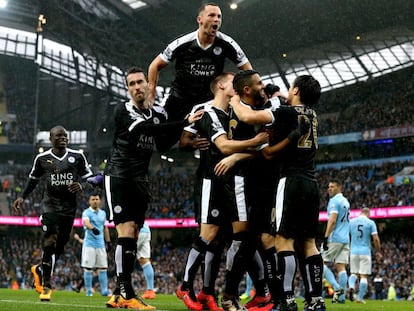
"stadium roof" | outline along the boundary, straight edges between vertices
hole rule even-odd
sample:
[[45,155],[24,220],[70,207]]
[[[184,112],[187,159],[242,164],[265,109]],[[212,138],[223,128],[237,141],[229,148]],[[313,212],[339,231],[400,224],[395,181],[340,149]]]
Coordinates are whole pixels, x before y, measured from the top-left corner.
[[[345,1],[323,0],[316,1],[302,0],[238,0],[238,10],[231,10],[229,6],[230,0],[217,0],[223,11],[223,22],[222,31],[229,34],[238,41],[246,52],[255,68],[265,76],[278,72],[288,72],[292,65],[315,63],[334,58],[339,59],[363,52],[371,51],[402,42],[413,41],[414,33],[414,20],[411,15],[414,10],[414,2],[410,0],[349,0]],[[43,37],[71,47],[79,53],[85,53],[95,58],[101,63],[111,64],[123,70],[132,65],[148,66],[151,61],[174,37],[197,28],[196,17],[199,6],[208,1],[192,0],[153,0],[139,1],[134,5],[131,0],[9,0],[7,6],[0,10],[0,25],[35,32],[40,14],[44,15],[48,22],[43,27]],[[171,79],[172,69],[161,76],[160,83],[168,84]],[[370,70],[359,66],[356,70]]]
[[[15,56],[37,61],[43,73],[70,81],[64,86],[40,75],[40,101],[44,106],[41,118],[51,120],[51,106],[58,108],[67,107],[58,117],[65,114],[85,125],[84,118],[74,118],[72,113],[82,113],[82,104],[91,102],[95,110],[103,103],[112,104],[112,96],[126,96],[122,72],[132,64],[146,68],[153,58],[174,38],[197,28],[196,17],[199,6],[206,1],[194,0],[147,0],[134,4],[128,0],[8,0],[7,6],[0,9],[0,54]],[[306,72],[317,76],[326,91],[414,65],[414,0],[349,0],[345,1],[335,0],[237,0],[239,6],[236,11],[229,8],[229,0],[217,0],[223,12],[222,31],[232,36],[244,49],[255,69],[259,70],[267,83],[271,81],[285,89],[295,76]],[[161,73],[159,85],[168,86],[173,76],[173,66],[169,66]],[[55,94],[75,93],[74,98],[82,98],[80,103],[70,98],[58,97],[59,105],[46,102]],[[91,90],[80,85],[88,85],[112,95],[107,98],[91,95]],[[38,34],[44,45],[36,45]],[[10,28],[26,31],[23,35]],[[103,119],[109,110],[102,109]],[[71,89],[64,92],[63,87]]]

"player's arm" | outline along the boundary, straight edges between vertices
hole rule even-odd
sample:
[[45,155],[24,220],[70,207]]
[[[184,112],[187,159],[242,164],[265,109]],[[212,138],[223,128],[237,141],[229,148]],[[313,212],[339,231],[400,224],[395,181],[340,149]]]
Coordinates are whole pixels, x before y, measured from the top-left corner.
[[81,239],[79,235],[76,233],[74,235],[74,239],[76,240],[81,244],[83,244],[83,239]]
[[379,259],[381,259],[382,256],[381,251],[381,245],[378,233],[376,233],[372,235],[372,237],[373,243],[376,250],[376,257]]
[[250,124],[268,124],[274,122],[273,114],[268,110],[253,110],[241,104],[239,95],[236,95],[231,98],[230,104],[233,108],[238,118],[243,122]]
[[326,238],[330,237],[329,236],[333,231],[335,227],[337,221],[338,213],[334,212],[332,212],[329,217],[325,233],[324,237]]
[[183,128],[193,123],[201,118],[205,110],[200,110],[180,121],[176,121],[160,123],[155,124],[152,120],[145,121],[141,122],[131,125],[132,128],[130,134],[133,136],[138,138],[143,133],[148,135],[157,136],[163,135],[168,132],[174,130],[178,128]]
[[252,70],[253,68],[250,62],[248,60],[248,62],[240,66],[238,66],[238,69],[241,70]]
[[240,161],[251,159],[255,157],[255,152],[250,152],[252,153],[235,153],[224,158],[219,162],[215,165],[214,172],[217,176],[222,176],[224,175],[233,167]]
[[280,142],[274,145],[270,146],[266,146],[266,147],[262,149],[262,153],[263,157],[267,160],[271,160],[272,159],[281,151],[287,146],[288,146],[290,142],[289,138],[285,138]]
[[100,230],[91,224],[91,223],[88,217],[84,217],[82,218],[83,226],[88,230],[90,230],[96,235],[100,234]]
[[13,203],[13,207],[14,211],[16,211],[20,208],[24,201],[27,197],[36,187],[39,182],[39,179],[31,178],[29,178],[24,190],[21,196],[17,197],[15,201]]
[[153,104],[154,104],[156,92],[156,88],[158,81],[159,76],[159,72],[168,65],[168,63],[162,59],[160,55],[158,55],[151,63],[149,66],[148,71],[149,92],[148,97],[148,101],[151,108]]
[[106,243],[110,243],[111,242],[109,229],[105,224],[104,229],[104,238]]
[[215,138],[214,143],[223,155],[229,155],[238,152],[242,152],[250,148],[254,148],[267,142],[268,138],[268,134],[264,132],[256,134],[256,136],[250,139],[244,140],[229,140],[226,134],[222,134]]

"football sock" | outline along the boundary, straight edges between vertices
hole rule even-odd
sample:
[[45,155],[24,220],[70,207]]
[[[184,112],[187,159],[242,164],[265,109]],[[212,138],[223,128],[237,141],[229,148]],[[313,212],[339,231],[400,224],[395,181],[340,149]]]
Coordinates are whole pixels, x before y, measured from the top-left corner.
[[98,279],[100,284],[101,290],[101,294],[103,295],[107,295],[108,293],[108,278],[107,271],[106,269],[104,270],[100,270],[98,274]]
[[142,266],[144,277],[146,281],[147,289],[149,290],[153,290],[154,288],[154,270],[152,265],[151,262],[147,262]]

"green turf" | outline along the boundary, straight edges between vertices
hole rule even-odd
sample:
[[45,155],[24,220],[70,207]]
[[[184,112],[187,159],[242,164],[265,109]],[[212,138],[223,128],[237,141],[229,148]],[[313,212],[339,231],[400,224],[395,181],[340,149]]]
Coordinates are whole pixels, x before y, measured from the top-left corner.
[[[86,297],[84,292],[78,293],[67,291],[57,291],[53,293],[52,301],[48,302],[39,302],[38,295],[34,290],[16,290],[0,289],[0,310],[9,311],[49,311],[68,311],[70,310],[75,311],[86,310],[105,309],[105,303],[108,299],[97,294],[92,297]],[[332,305],[328,299],[326,302],[327,310],[355,310],[380,311],[384,310],[391,311],[414,311],[414,301],[378,301],[368,300],[366,304],[360,304],[348,302],[342,305]],[[147,301],[156,306],[158,311],[167,310],[187,310],[183,303],[173,295],[158,295],[155,300]],[[299,306],[299,310],[303,310],[303,306],[302,302],[298,300]]]

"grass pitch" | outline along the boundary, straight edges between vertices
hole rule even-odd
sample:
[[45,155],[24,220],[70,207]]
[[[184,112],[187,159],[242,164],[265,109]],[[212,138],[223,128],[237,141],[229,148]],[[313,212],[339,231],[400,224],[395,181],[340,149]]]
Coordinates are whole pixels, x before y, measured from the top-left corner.
[[[106,309],[105,302],[109,299],[96,294],[92,297],[86,297],[85,292],[77,293],[69,291],[54,291],[51,302],[40,302],[38,295],[34,290],[20,290],[0,289],[0,310],[9,311],[65,311],[74,311],[91,310]],[[340,305],[336,304],[332,305],[329,299],[326,302],[327,310],[343,310],[356,311],[360,310],[373,311],[414,311],[414,301],[380,301],[368,300],[366,304],[359,304],[347,301],[346,304]],[[158,311],[182,311],[187,310],[182,301],[178,299],[175,295],[162,295],[158,294],[156,299],[146,301],[151,305],[156,306]],[[303,310],[303,305],[302,301],[298,299],[299,310]]]

